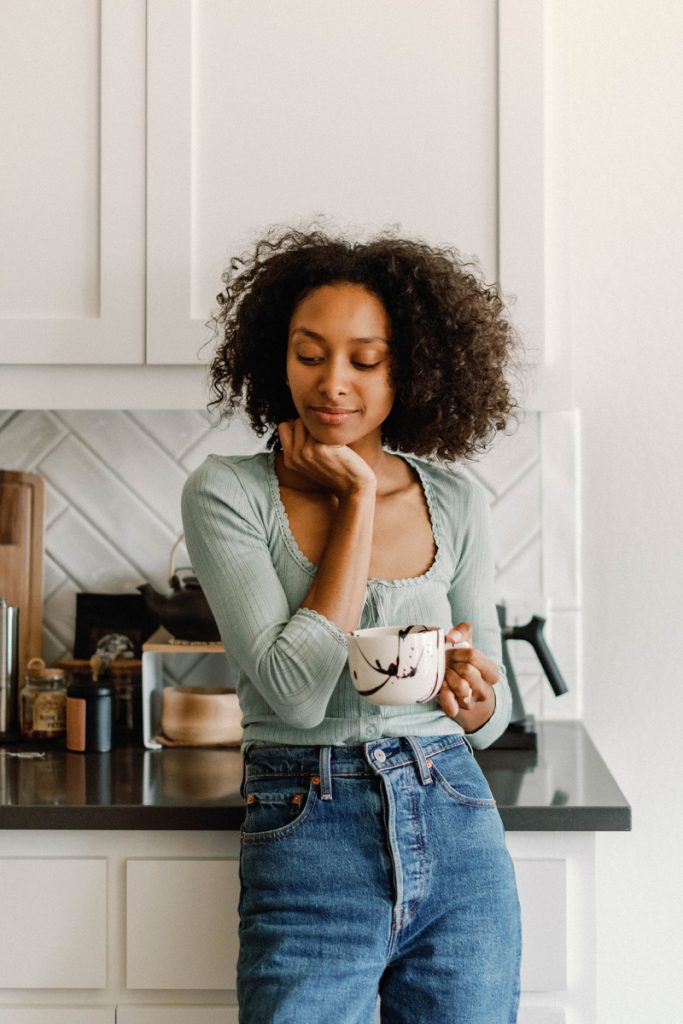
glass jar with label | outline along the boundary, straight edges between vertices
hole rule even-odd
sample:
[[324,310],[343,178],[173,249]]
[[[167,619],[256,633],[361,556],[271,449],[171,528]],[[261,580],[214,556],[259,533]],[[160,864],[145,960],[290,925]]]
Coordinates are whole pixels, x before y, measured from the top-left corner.
[[65,739],[66,727],[66,688],[63,669],[48,667],[42,658],[33,658],[28,662],[24,685],[19,696],[20,729],[24,737],[35,740],[59,741]]

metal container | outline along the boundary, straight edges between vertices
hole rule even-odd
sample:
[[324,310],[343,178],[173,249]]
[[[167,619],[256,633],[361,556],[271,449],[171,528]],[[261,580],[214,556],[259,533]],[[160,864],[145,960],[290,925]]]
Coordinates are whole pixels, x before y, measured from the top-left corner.
[[7,604],[4,598],[0,596],[0,739],[16,738],[18,732],[17,713],[17,699],[19,680],[19,608]]

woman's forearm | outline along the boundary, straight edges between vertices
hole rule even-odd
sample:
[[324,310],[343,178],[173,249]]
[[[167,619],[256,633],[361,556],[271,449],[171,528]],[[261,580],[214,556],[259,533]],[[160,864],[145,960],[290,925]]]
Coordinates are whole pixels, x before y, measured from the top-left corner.
[[316,611],[328,619],[345,633],[357,628],[364,603],[372,546],[376,491],[375,486],[366,486],[340,498],[338,506],[325,549],[312,585],[301,606]]

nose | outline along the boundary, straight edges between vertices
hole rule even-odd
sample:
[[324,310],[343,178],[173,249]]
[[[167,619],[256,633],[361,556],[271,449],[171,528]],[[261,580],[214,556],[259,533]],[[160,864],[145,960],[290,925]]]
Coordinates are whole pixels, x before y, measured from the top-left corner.
[[329,398],[338,398],[349,393],[350,388],[348,380],[346,367],[341,360],[335,359],[328,359],[321,367],[321,372],[318,384],[318,388],[321,394]]

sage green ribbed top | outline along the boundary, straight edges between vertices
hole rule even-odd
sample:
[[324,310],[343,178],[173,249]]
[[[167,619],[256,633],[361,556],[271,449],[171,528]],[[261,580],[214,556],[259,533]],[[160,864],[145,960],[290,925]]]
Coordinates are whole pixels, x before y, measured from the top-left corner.
[[[358,744],[382,737],[463,733],[461,726],[442,712],[436,700],[420,706],[389,707],[371,704],[355,693],[346,662],[346,638],[336,625],[317,612],[299,607],[317,570],[294,540],[280,495],[272,452],[247,456],[210,456],[190,476],[183,491],[182,510],[187,546],[193,566],[215,616],[228,657],[239,669],[238,695],[243,714],[244,743],[307,744]],[[424,623],[448,628],[461,621],[472,622],[474,644],[498,664],[501,679],[495,686],[496,708],[489,722],[467,737],[475,748],[485,748],[501,734],[510,719],[511,698],[501,660],[501,642],[493,592],[493,571],[486,500],[482,490],[464,476],[413,457],[402,456],[418,475],[426,496],[437,552],[429,571],[414,579],[369,579],[359,627]]]

